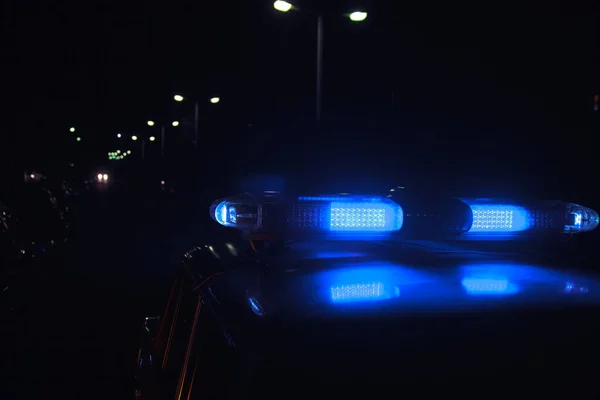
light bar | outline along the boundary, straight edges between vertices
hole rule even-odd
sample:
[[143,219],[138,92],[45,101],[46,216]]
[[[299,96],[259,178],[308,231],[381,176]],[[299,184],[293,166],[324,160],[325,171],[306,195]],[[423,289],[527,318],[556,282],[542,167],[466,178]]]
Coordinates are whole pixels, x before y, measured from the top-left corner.
[[460,199],[471,208],[473,216],[473,223],[466,236],[485,236],[489,237],[525,233],[533,234],[538,233],[578,233],[590,231],[596,228],[599,223],[598,214],[592,209],[576,204],[557,201],[549,201],[518,204],[514,202],[491,199]]
[[530,227],[529,215],[524,208],[510,205],[487,205],[473,204],[471,207],[473,215],[473,223],[469,232],[516,232],[525,230]]
[[210,208],[210,214],[211,218],[223,226],[236,228],[245,231],[255,230],[261,228],[262,218],[262,205],[255,196],[247,195],[240,195],[242,196],[232,197],[215,201]]
[[578,204],[555,201],[531,202],[519,202],[494,199],[464,199],[395,195],[390,198],[378,196],[348,195],[327,195],[286,198],[279,192],[265,192],[259,195],[245,194],[218,200],[211,205],[210,212],[211,218],[223,226],[236,228],[248,234],[252,233],[265,237],[294,238],[317,235],[330,239],[373,240],[411,240],[415,239],[436,240],[454,239],[463,240],[504,240],[532,237],[549,234],[580,233],[596,229],[600,220],[596,211]]
[[398,231],[402,228],[403,216],[402,208],[392,200],[381,197],[367,196],[348,196],[318,196],[314,197],[304,196],[298,197],[298,203],[294,205],[291,214],[288,218],[288,224],[296,228],[311,229],[340,233],[378,233]]

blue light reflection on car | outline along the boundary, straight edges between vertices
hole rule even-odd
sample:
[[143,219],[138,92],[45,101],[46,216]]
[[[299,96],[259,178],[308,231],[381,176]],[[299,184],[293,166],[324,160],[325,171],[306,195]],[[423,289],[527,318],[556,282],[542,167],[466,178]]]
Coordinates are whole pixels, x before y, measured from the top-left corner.
[[319,252],[315,253],[314,258],[319,259],[334,259],[351,258],[355,258],[364,257],[367,255],[364,253],[347,252],[335,251],[330,251],[328,252]]
[[338,268],[317,273],[315,281],[318,287],[322,288],[318,296],[327,301],[338,304],[374,302],[401,297],[401,286],[425,282],[433,280],[429,274],[416,270],[386,262],[367,262],[362,263],[339,265]]
[[512,294],[517,292],[516,286],[505,279],[473,278],[464,278],[462,281],[462,286],[464,287],[468,294],[482,295],[489,294]]
[[252,297],[251,296],[248,300],[252,311],[253,311],[253,313],[259,316],[264,316],[264,312],[262,307],[256,298]]

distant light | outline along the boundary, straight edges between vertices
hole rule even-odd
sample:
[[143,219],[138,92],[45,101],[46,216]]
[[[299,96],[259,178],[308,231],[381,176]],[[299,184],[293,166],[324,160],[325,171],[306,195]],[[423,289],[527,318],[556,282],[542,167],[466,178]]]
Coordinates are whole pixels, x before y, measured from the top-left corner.
[[131,154],[131,150],[127,150],[127,154]]
[[216,104],[220,102],[220,98],[218,97],[212,97],[210,100],[210,101],[212,104]]
[[108,175],[106,174],[105,173],[102,177],[104,181],[107,181],[108,179]]
[[173,121],[172,124],[173,127],[175,127],[179,126],[179,121]]
[[351,13],[349,16],[350,20],[354,22],[360,22],[364,21],[367,17],[367,13],[365,12],[356,11],[356,12]]
[[122,136],[119,132],[117,135],[117,138],[121,138]]
[[121,152],[122,151],[118,150],[117,149],[116,154],[120,154]]
[[136,141],[138,139],[137,136],[134,135],[131,137],[133,141]]
[[75,127],[72,127],[68,130],[73,133],[74,131],[75,133]]
[[78,142],[82,141],[81,140],[81,137],[77,137],[76,140]]
[[283,12],[287,12],[291,10],[293,6],[289,3],[285,1],[279,0],[278,0],[274,2],[273,7],[278,11]]
[[165,181],[163,180],[162,179],[160,183],[162,184],[160,185],[165,185]]
[[154,136],[150,136],[149,139],[151,142],[155,141],[155,137]]
[[147,123],[148,126],[154,126],[155,124],[155,122],[151,120],[148,120]]
[[183,96],[178,94],[179,95],[175,95],[174,98],[175,101],[180,102],[184,100],[184,97]]
[[35,174],[31,174],[30,177],[31,179],[35,179]]
[[102,180],[103,176],[102,174],[98,174],[97,176],[98,180]]

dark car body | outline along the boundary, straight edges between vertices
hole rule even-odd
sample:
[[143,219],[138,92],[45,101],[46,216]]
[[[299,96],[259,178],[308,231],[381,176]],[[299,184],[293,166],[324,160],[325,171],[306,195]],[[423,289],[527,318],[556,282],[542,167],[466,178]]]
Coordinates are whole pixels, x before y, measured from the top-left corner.
[[243,243],[213,243],[196,247],[184,255],[181,274],[176,279],[159,327],[147,337],[140,353],[145,370],[138,370],[137,393],[140,398],[262,398],[269,393],[282,397],[316,395],[321,391],[355,399],[377,390],[382,396],[391,386],[414,385],[413,397],[435,389],[437,384],[454,384],[443,393],[481,395],[492,388],[531,384],[557,377],[574,393],[596,396],[600,391],[594,383],[600,368],[586,361],[600,356],[597,340],[600,281],[592,276],[551,265],[540,266],[528,255],[472,251],[444,243],[436,247],[415,243],[398,244],[343,242],[305,242],[257,253]]

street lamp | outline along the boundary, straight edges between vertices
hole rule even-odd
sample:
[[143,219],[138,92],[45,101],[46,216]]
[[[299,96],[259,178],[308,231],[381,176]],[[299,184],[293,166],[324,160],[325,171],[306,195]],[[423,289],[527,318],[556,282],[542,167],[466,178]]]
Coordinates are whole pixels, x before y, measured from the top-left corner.
[[276,0],[273,5],[276,10],[282,12],[286,12],[290,11],[293,7],[292,4],[289,3],[285,1],[280,0]]
[[138,137],[134,135],[130,138],[134,141],[137,141]]
[[356,11],[349,14],[349,19],[354,22],[360,22],[364,21],[367,17],[367,13],[366,12]]
[[75,132],[75,127],[72,127],[68,130],[72,133]]
[[155,124],[155,122],[151,120],[148,120],[147,123],[148,126],[154,126]]
[[[197,149],[198,144],[199,122],[199,116],[200,104],[197,100],[194,105],[194,145]],[[210,104],[216,104],[220,102],[220,97],[214,96],[209,99]],[[185,98],[181,95],[175,95],[174,100],[178,102],[185,100]],[[175,127],[179,125],[179,121],[174,121],[173,126]]]
[[154,136],[150,136],[149,139],[152,143],[153,142],[155,141],[155,137]]
[[[322,76],[323,54],[323,13],[317,13],[317,40],[316,63],[316,120],[320,121],[321,117],[322,89]],[[287,12],[293,9],[298,10],[293,5],[285,1],[278,0],[274,2],[273,7],[278,11],[283,12]],[[367,13],[363,11],[355,11],[347,15],[352,22],[363,22],[367,17]]]
[[122,137],[121,133],[118,133],[117,136],[117,138],[121,138]]

